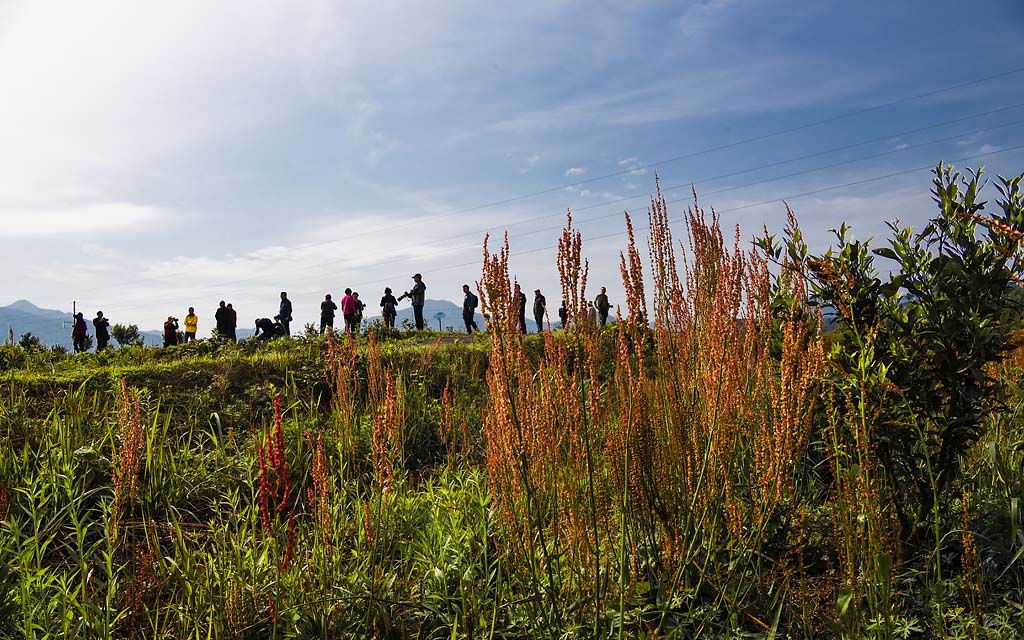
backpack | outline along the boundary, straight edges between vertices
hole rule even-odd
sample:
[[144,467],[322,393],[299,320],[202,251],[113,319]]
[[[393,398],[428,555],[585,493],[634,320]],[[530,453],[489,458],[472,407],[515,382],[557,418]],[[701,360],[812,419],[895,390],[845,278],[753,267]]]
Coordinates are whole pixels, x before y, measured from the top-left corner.
[[389,299],[384,302],[383,308],[384,314],[389,315],[393,315],[397,313],[395,304],[392,299]]

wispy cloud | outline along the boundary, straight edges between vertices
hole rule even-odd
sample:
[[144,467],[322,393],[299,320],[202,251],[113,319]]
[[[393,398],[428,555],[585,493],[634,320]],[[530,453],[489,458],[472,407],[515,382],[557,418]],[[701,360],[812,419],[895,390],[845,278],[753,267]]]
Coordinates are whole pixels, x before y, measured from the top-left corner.
[[637,157],[630,157],[619,161],[618,165],[621,170],[627,170],[629,171],[628,175],[635,176],[643,175],[647,173],[647,169],[641,163]]
[[111,236],[136,234],[150,230],[156,231],[154,224],[165,214],[159,208],[120,202],[84,205],[72,208],[48,210],[12,210],[0,212],[0,237],[78,236],[103,234]]
[[583,175],[587,173],[587,169],[583,167],[571,167],[565,171],[565,176],[570,177],[578,177]]

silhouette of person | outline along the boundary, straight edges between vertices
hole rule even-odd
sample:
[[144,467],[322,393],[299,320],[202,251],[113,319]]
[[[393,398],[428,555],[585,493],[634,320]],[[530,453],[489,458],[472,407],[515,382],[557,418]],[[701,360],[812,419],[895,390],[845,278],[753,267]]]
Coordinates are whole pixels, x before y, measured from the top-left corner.
[[332,301],[332,296],[328,293],[321,304],[320,333],[322,335],[327,328],[333,329],[335,314],[338,308],[337,304]]
[[174,346],[178,344],[178,340],[177,331],[179,327],[178,319],[171,316],[169,316],[163,326],[163,343],[164,347]]
[[233,342],[237,341],[236,333],[237,323],[237,313],[234,309],[232,303],[228,303],[226,307],[228,311],[228,338]]
[[292,319],[292,304],[287,296],[287,292],[282,291],[280,294],[279,317],[280,323],[283,331],[283,335],[290,336],[290,323]]
[[514,285],[514,301],[518,304],[519,312],[519,326],[523,334],[528,333],[526,322],[526,306],[527,300],[526,295],[522,292],[519,284],[518,283]]
[[219,337],[223,339],[229,339],[231,333],[230,326],[230,322],[231,314],[226,305],[225,301],[221,300],[218,308],[215,313],[216,330]]
[[411,290],[402,294],[399,300],[407,297],[410,298],[414,314],[416,329],[420,330],[424,329],[423,307],[425,303],[425,292],[426,286],[422,279],[421,274],[417,273],[413,275],[414,284]]
[[475,311],[479,302],[478,297],[472,293],[468,284],[463,284],[463,291],[465,295],[463,305],[463,317],[466,329],[468,334],[472,334],[474,330],[479,331],[475,318]]
[[605,326],[608,316],[610,305],[608,297],[606,293],[606,288],[602,286],[600,294],[595,297],[594,304],[599,317],[599,322],[601,327]]
[[353,292],[352,296],[355,306],[355,313],[353,327],[353,333],[359,333],[361,323],[363,319],[363,310],[365,309],[365,305],[359,298],[358,292]]
[[107,346],[110,338],[109,329],[109,320],[105,318],[102,311],[98,311],[96,317],[92,321],[94,326],[96,338],[96,351],[99,352],[104,350]]
[[86,339],[88,338],[87,325],[84,319],[84,315],[79,311],[74,317],[72,335],[73,347],[75,353],[80,353],[86,351]]
[[394,328],[397,314],[397,307],[398,301],[393,295],[390,287],[385,287],[383,296],[380,301],[380,306],[383,320],[385,327]]
[[537,326],[537,332],[540,333],[543,331],[543,322],[546,311],[546,299],[542,294],[540,289],[535,289],[535,299],[533,305],[533,310],[534,316]]

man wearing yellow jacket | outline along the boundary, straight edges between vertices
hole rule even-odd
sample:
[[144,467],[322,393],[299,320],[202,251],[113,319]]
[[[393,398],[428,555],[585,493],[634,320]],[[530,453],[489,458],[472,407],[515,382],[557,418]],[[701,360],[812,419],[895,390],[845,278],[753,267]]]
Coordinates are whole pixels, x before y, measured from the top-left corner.
[[195,339],[198,325],[198,318],[195,313],[193,307],[189,307],[188,313],[184,319],[184,327],[185,331],[184,336],[184,342],[194,341]]

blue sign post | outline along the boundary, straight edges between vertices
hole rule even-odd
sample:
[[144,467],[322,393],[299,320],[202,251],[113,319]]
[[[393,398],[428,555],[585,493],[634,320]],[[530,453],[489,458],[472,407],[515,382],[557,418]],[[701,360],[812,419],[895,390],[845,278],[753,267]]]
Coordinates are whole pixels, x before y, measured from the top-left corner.
[[434,316],[436,320],[437,318],[438,324],[438,330],[440,333],[441,329],[441,320],[446,317],[446,314],[442,311],[438,311]]

